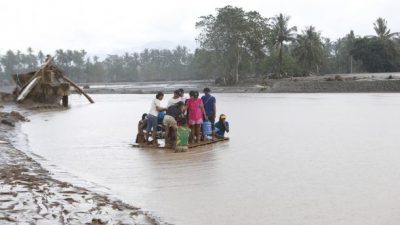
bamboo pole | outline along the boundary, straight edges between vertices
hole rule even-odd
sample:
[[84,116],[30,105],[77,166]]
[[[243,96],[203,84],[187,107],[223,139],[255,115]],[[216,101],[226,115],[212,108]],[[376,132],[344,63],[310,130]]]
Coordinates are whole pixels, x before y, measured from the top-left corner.
[[77,91],[78,93],[82,94],[87,98],[90,103],[94,103],[94,100],[86,93],[76,84],[73,81],[62,75],[60,75],[62,79],[66,81],[72,85]]
[[37,70],[30,80],[23,86],[19,92],[20,93],[24,92],[23,91],[32,81],[34,79],[38,76],[39,76],[40,71],[41,72],[43,73],[44,68],[45,68],[53,61],[53,57],[50,57],[41,67],[39,70]]

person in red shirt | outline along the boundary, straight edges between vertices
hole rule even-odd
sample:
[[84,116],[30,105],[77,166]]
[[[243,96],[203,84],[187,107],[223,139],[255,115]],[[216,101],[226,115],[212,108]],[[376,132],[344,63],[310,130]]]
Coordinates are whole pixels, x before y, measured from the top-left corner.
[[202,122],[203,124],[203,118],[207,118],[207,116],[204,107],[203,102],[199,97],[199,93],[200,92],[194,91],[192,97],[188,100],[186,104],[187,110],[189,117],[189,123],[188,121],[191,131],[191,138],[192,142],[196,137],[195,142],[199,144],[201,137],[201,133],[200,133]]

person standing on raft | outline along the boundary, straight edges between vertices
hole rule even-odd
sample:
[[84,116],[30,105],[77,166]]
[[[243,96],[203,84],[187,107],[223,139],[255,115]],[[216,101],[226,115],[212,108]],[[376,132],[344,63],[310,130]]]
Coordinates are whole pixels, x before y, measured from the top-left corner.
[[180,91],[179,90],[175,90],[174,93],[173,97],[168,101],[167,107],[169,107],[175,104],[176,104],[181,101]]
[[178,88],[180,99],[181,97],[180,101],[184,102],[186,105],[186,103],[188,99],[184,94],[185,94],[184,89],[180,88],[179,90]]
[[147,118],[146,141],[149,142],[150,132],[152,132],[153,144],[154,145],[158,145],[157,138],[158,115],[159,113],[167,110],[167,108],[161,107],[161,100],[162,102],[164,96],[163,92],[157,92],[156,97],[152,102],[150,107],[150,111],[147,117]]
[[205,109],[206,115],[208,117],[204,118],[207,120],[208,119],[211,123],[211,128],[213,132],[212,135],[214,139],[215,134],[214,132],[215,128],[214,123],[215,125],[216,111],[216,98],[210,94],[211,92],[210,88],[206,87],[203,91],[204,92],[204,96],[201,97]]
[[192,142],[196,137],[196,143],[200,143],[201,134],[200,130],[203,122],[203,118],[207,118],[207,117],[203,104],[202,100],[198,98],[199,96],[199,92],[195,91],[194,91],[192,96],[186,103],[189,120],[189,124],[191,131],[191,136]]

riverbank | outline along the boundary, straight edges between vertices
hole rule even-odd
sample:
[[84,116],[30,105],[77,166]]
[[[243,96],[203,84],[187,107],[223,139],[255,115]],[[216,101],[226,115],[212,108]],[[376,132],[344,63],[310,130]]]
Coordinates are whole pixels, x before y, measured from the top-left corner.
[[214,93],[358,93],[381,92],[400,92],[400,73],[377,73],[373,74],[334,74],[321,76],[295,77],[279,79],[250,79],[243,81],[239,84],[234,86],[220,86],[215,84],[212,80],[192,81],[169,81],[147,82],[98,84],[87,84],[88,88],[84,90],[91,94],[147,94],[154,93],[158,91],[163,91],[167,93],[171,93],[178,88],[182,88],[187,91],[192,90],[201,90],[205,87],[210,87]]
[[[40,164],[24,153],[15,148],[10,143],[11,137],[16,135],[18,131],[18,124],[17,126],[6,123],[0,123],[0,224],[91,224],[95,225],[102,224],[161,224],[157,221],[138,208],[124,203],[105,194],[96,193],[81,187],[77,187],[69,183],[63,182],[52,178],[50,172],[44,169]],[[16,122],[12,117],[16,117],[16,114],[12,115],[4,112],[0,114],[1,119],[5,119]]]

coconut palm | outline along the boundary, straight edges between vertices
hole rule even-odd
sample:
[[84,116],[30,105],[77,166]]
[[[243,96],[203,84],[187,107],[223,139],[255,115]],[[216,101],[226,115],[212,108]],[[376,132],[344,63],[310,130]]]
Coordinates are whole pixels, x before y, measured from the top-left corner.
[[291,16],[286,16],[281,13],[280,14],[275,16],[272,20],[272,44],[276,47],[277,47],[279,52],[278,61],[279,73],[281,76],[283,72],[282,70],[283,52],[284,42],[288,42],[296,40],[295,39],[295,32],[297,31],[297,27],[295,26],[289,28],[288,21],[289,23],[290,17]]
[[350,65],[349,73],[353,73],[353,57],[351,53],[351,50],[353,47],[355,39],[355,35],[353,30],[351,30],[349,34],[345,36],[345,46],[348,53],[348,54]]
[[374,29],[378,37],[382,39],[391,39],[394,37],[399,35],[399,33],[397,32],[393,33],[392,34],[390,29],[388,29],[387,22],[384,18],[379,17],[374,23]]
[[322,44],[320,33],[315,30],[315,27],[311,26],[306,28],[302,33],[302,34],[297,36],[294,53],[298,61],[304,66],[304,70],[307,76],[310,74],[313,68],[315,68],[317,73],[319,73],[319,67],[322,63],[323,53],[323,42]]
[[44,62],[45,57],[43,52],[41,51],[39,51],[37,57],[39,59],[39,63],[41,64],[45,63]]

